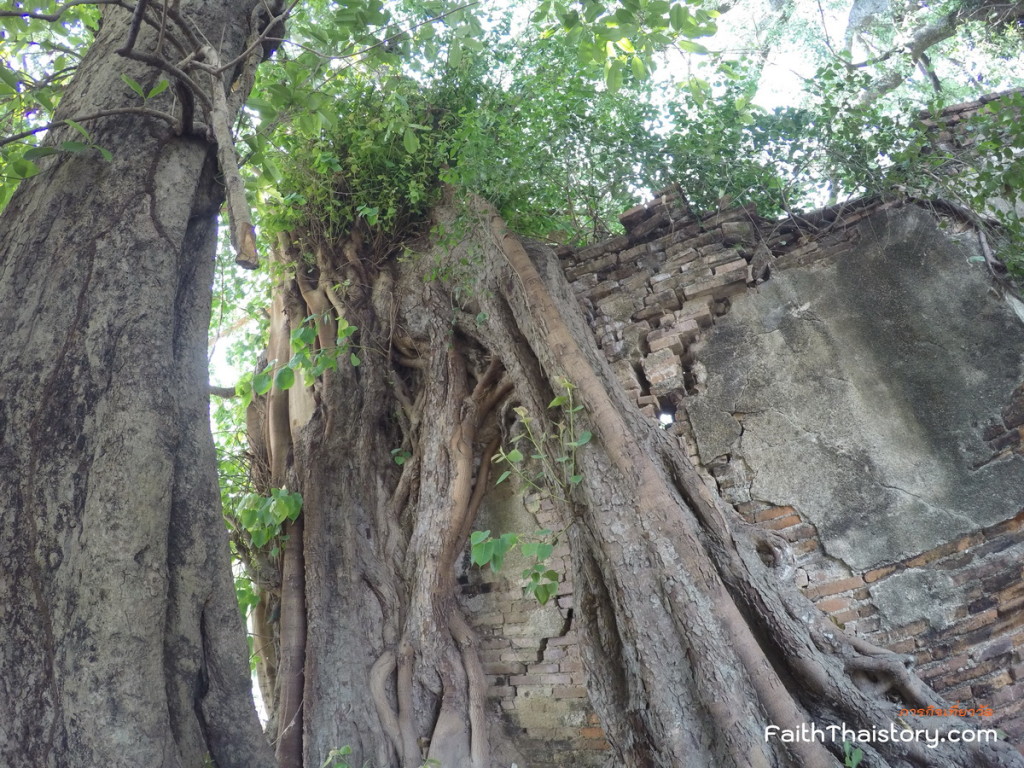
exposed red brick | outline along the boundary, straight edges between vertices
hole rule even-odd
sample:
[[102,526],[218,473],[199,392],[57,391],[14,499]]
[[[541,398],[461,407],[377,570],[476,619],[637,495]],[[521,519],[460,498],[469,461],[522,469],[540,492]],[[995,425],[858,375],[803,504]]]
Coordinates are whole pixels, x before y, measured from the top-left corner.
[[816,606],[821,610],[828,613],[833,613],[839,611],[846,610],[850,605],[849,600],[844,598],[830,598],[832,599],[823,600],[816,603]]
[[854,590],[864,585],[864,578],[860,575],[822,584],[817,584],[806,591],[806,595],[813,600],[820,597],[838,594]]
[[892,573],[897,569],[896,564],[879,568],[869,571],[863,575],[863,580],[867,583],[872,583]]
[[780,530],[780,535],[789,542],[795,542],[806,539],[814,539],[816,542],[817,532],[814,526],[808,523],[803,522]]
[[757,512],[754,518],[756,522],[764,522],[770,520],[795,514],[795,509],[791,506],[775,506]]
[[[1012,679],[1008,671],[1001,670],[985,680],[973,683],[971,687],[975,698],[983,700],[991,698],[997,692],[1005,688],[1011,684]],[[1006,699],[1006,704],[1016,699]]]
[[[949,687],[969,681],[976,681],[985,676],[1000,670],[1005,673],[1006,679],[1004,684],[1010,682],[1009,673],[1001,669],[1001,660],[995,659],[972,666],[969,661],[956,669],[952,668],[948,671],[937,673],[931,668],[926,673],[929,680],[941,680],[943,687]],[[942,669],[947,662],[939,665],[936,669]],[[962,656],[950,661],[954,661],[965,658]]]
[[645,219],[649,215],[647,205],[640,204],[628,210],[619,216],[619,220],[623,227],[628,230]]
[[806,555],[811,553],[820,549],[820,545],[818,541],[814,539],[805,539],[794,543],[792,549],[797,554]]
[[911,559],[905,561],[905,565],[910,568],[918,568],[956,551],[954,541],[927,551]]
[[794,514],[785,517],[781,517],[770,520],[764,523],[762,523],[763,527],[775,530],[781,530],[792,526],[799,525],[802,521],[800,517]]
[[991,539],[1009,533],[1018,531],[1024,528],[1024,509],[1013,518],[986,529],[983,532],[986,538]]
[[964,621],[954,624],[949,631],[953,634],[960,635],[977,630],[979,628],[992,623],[997,619],[998,613],[996,609],[991,608],[980,613],[975,614]]
[[832,613],[830,617],[837,625],[844,629],[848,629],[850,622],[852,622],[859,618],[859,614],[857,610],[847,610],[837,613]]

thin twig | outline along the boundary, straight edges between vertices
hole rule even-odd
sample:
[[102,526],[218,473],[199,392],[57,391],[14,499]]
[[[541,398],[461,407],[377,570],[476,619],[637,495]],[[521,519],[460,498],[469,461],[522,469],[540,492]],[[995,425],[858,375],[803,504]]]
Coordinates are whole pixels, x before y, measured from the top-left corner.
[[[106,110],[88,115],[71,118],[74,122],[85,122],[111,116],[130,114],[137,114],[152,117],[166,121],[174,128],[177,124],[175,118],[171,115],[143,107],[135,107],[133,108],[119,108]],[[56,121],[6,137],[0,138],[0,146],[4,146],[32,135],[46,131],[52,128],[69,125],[68,119]]]
[[152,54],[142,53],[133,49],[120,53],[127,58],[142,62],[163,70],[177,78],[190,88],[193,94],[208,110],[212,109],[212,104],[209,98],[200,86],[180,67]]
[[[236,66],[247,59],[258,47],[262,46],[264,42],[272,42],[277,40],[277,38],[271,38],[263,34],[261,34],[256,37],[255,41],[240,54],[236,57],[220,67],[214,74],[220,74]],[[267,32],[288,18],[291,13],[301,0],[293,0],[287,8],[279,14],[270,18],[263,30]]]
[[[259,266],[254,229],[245,195],[244,183],[240,177],[231,129],[227,100],[221,75],[211,75],[212,105],[209,111],[210,122],[217,145],[218,160],[224,181],[227,200],[231,239],[236,253],[236,263],[245,268],[254,269]],[[204,59],[215,68],[219,69],[218,54],[212,46],[205,46],[202,52]]]
[[59,20],[63,13],[73,7],[81,5],[120,5],[122,0],[71,0],[58,7],[54,13],[47,14],[22,10],[0,10],[0,18],[19,18],[36,19],[51,22],[55,22]]
[[125,55],[133,49],[138,36],[149,0],[137,0],[133,14],[127,40],[122,48],[116,51],[118,54]]

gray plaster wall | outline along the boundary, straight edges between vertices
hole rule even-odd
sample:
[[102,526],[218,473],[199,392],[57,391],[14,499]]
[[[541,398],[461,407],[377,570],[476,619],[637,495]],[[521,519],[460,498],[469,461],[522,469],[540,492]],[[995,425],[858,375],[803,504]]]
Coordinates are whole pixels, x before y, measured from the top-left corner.
[[735,298],[731,311],[717,322],[700,357],[709,373],[703,391],[688,400],[687,410],[703,463],[725,455],[747,463],[752,499],[794,507],[817,527],[824,550],[859,571],[908,557],[1014,515],[1024,504],[1024,461],[1019,456],[994,460],[982,437],[983,427],[995,420],[1024,373],[1024,327],[1005,302],[992,291],[984,265],[970,261],[971,249],[946,238],[926,211],[911,207],[881,212],[861,223],[859,248],[836,259],[778,271],[758,289]]

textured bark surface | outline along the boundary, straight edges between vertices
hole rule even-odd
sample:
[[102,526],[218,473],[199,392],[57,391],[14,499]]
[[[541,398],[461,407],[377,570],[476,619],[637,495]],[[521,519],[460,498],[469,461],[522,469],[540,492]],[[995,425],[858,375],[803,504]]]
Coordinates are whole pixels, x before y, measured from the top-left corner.
[[[23,184],[0,220],[0,531],[0,764],[12,766],[152,766],[195,768],[212,758],[215,765],[254,768],[273,764],[252,706],[243,632],[235,603],[209,430],[205,355],[217,213],[221,199],[214,149],[204,135],[175,135],[168,124],[145,116],[124,114],[89,122],[92,141],[114,153],[110,163],[94,152],[54,155],[41,161],[42,173]],[[107,5],[101,30],[62,102],[58,118],[136,106],[140,101],[120,78],[125,73],[148,89],[165,76],[155,68],[114,55],[126,40],[130,13]],[[230,59],[243,51],[255,2],[199,1],[180,3],[180,11]],[[180,108],[172,89],[148,105],[171,112]],[[156,32],[144,23],[135,49],[151,51]],[[74,138],[66,129],[52,131],[51,143]]]
[[[301,274],[290,295],[304,297],[287,312],[292,327],[327,304],[355,325],[362,365],[329,372],[310,393],[316,405],[290,439],[295,481],[305,500],[306,620],[303,766],[318,768],[331,748],[352,746],[352,763],[412,767],[432,757],[448,768],[487,766],[489,746],[483,720],[484,685],[473,636],[457,610],[453,565],[464,549],[495,448],[517,428],[513,406],[522,406],[542,425],[563,377],[573,382],[595,440],[579,452],[582,480],[568,503],[577,611],[591,696],[619,761],[624,766],[841,766],[842,742],[809,744],[764,740],[764,726],[839,725],[877,729],[967,727],[964,722],[896,717],[900,708],[938,703],[940,699],[909,672],[904,659],[846,636],[788,584],[785,542],[745,523],[702,483],[676,440],[643,418],[621,390],[595,345],[553,253],[540,247],[527,252],[486,206],[470,201],[445,228],[459,237],[409,259],[387,259],[362,249],[360,236],[331,244],[297,232],[289,251]],[[864,746],[866,766],[1022,766],[1024,760],[1007,744],[973,747],[902,742]],[[301,262],[299,253],[316,253],[315,267]],[[396,450],[407,458],[400,467],[392,459]]]

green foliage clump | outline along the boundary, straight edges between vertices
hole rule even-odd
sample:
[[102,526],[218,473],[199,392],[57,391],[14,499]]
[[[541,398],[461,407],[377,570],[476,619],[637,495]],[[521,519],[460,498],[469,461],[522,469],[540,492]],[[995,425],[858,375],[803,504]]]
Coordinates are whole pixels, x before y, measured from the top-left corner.
[[278,231],[300,232],[311,242],[333,241],[358,228],[373,236],[376,253],[387,253],[391,246],[421,230],[427,212],[445,184],[480,195],[494,203],[516,229],[525,234],[575,242],[606,236],[639,189],[661,175],[660,144],[647,128],[658,112],[651,104],[651,82],[628,71],[616,94],[595,78],[565,35],[519,41],[507,35],[511,22],[506,15],[476,38],[450,30],[437,32],[421,44],[431,57],[402,65],[373,58],[336,70],[304,51],[293,60],[270,62],[261,71],[258,95],[249,100],[249,129],[243,133],[251,175],[250,188],[266,238]]
[[560,578],[558,573],[548,567],[546,560],[553,553],[557,538],[551,530],[538,530],[530,537],[513,533],[506,533],[493,538],[490,531],[474,531],[470,537],[472,563],[480,567],[489,566],[493,572],[502,569],[506,555],[518,546],[522,554],[533,562],[522,572],[522,577],[526,582],[523,589],[524,594],[532,595],[541,605],[545,605],[551,597],[556,595]]
[[290,332],[290,342],[293,355],[287,363],[272,359],[261,371],[244,375],[235,388],[244,408],[252,402],[254,396],[268,394],[274,386],[281,390],[288,390],[300,379],[307,388],[328,370],[336,370],[339,358],[347,358],[350,365],[357,368],[362,362],[358,354],[350,349],[349,339],[357,331],[357,327],[350,324],[342,317],[337,320],[338,331],[335,346],[319,348],[316,345],[317,336],[315,324],[318,316],[311,316],[304,319],[302,323]]
[[[561,409],[563,418],[556,423],[551,434],[536,431],[534,420],[522,406],[514,409],[522,430],[510,440],[511,450],[499,449],[491,461],[509,466],[498,478],[495,484],[500,484],[512,477],[518,479],[521,489],[538,492],[542,497],[551,497],[568,504],[571,492],[583,479],[577,468],[577,452],[591,441],[592,433],[578,429],[578,415],[584,408],[574,400],[575,385],[563,378],[560,383],[563,391],[550,402],[548,409]],[[493,571],[500,570],[508,553],[518,546],[523,555],[533,561],[522,573],[524,593],[532,595],[543,605],[558,591],[559,574],[548,567],[547,561],[564,530],[556,534],[549,530],[539,530],[531,537],[509,532],[493,538],[489,531],[475,531],[470,538],[472,562],[481,567],[489,564]],[[529,454],[524,454],[517,445],[525,446]]]

